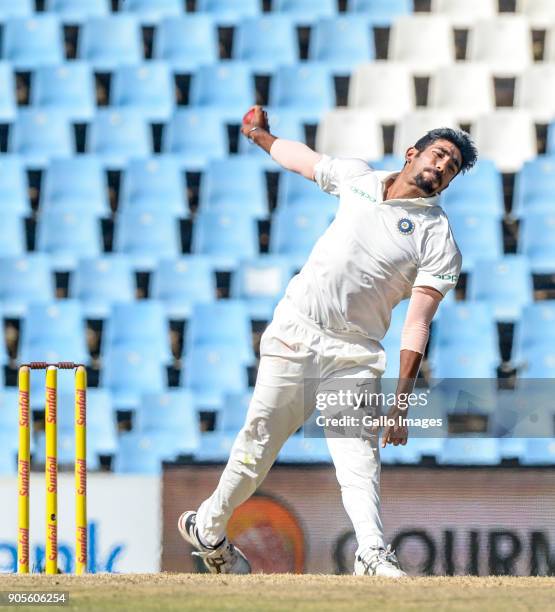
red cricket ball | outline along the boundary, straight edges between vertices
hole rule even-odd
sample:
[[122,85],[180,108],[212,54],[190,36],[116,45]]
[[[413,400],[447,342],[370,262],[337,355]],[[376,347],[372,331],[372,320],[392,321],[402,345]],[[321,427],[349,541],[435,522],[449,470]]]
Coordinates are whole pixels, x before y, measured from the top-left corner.
[[254,117],[254,109],[251,109],[244,115],[243,120],[243,124],[247,124],[251,123]]

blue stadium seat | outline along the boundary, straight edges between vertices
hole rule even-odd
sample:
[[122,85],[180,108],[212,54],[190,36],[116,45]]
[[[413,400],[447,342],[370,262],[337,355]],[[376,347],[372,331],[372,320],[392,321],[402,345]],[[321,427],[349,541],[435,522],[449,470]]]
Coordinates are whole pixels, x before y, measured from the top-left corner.
[[109,316],[112,304],[116,302],[131,302],[135,297],[135,282],[134,275],[130,262],[125,256],[118,254],[106,254],[101,257],[84,259],[80,260],[75,271],[70,280],[69,289],[70,296],[80,300],[87,317],[91,319],[104,319]]
[[504,202],[502,178],[493,161],[485,159],[478,162],[467,174],[459,176],[454,180],[441,196],[441,201],[450,218],[453,213],[478,214],[482,216],[491,216],[500,220],[504,214]]
[[529,211],[536,211],[551,212],[553,203],[552,200],[552,195],[555,189],[555,155],[551,156],[546,156],[542,155],[525,163],[520,172],[515,175],[514,196],[512,210],[512,215],[517,218],[524,215]]
[[33,0],[17,0],[15,3],[14,0],[0,0],[0,20],[3,21],[9,17],[24,17],[32,15],[34,11],[34,4]]
[[7,435],[12,436],[13,439],[8,446],[12,447],[15,443],[15,448],[17,448],[17,444],[19,424],[18,411],[15,407],[18,406],[18,393],[16,388],[5,388],[0,393],[0,432]]
[[497,465],[501,460],[498,440],[494,438],[464,437],[457,437],[444,439],[443,450],[437,459],[439,463],[445,465],[449,464],[456,465]]
[[139,111],[130,109],[121,112],[101,108],[97,113],[91,125],[87,146],[88,152],[101,156],[106,166],[110,168],[122,168],[131,157],[148,157],[152,152],[152,138],[149,128],[145,119]]
[[88,0],[85,2],[82,0],[46,0],[46,11],[57,13],[62,21],[69,24],[81,24],[88,19],[92,17],[103,17],[108,15],[110,11],[110,0]]
[[40,169],[47,165],[50,159],[56,157],[71,157],[74,152],[74,139],[68,117],[61,111],[48,111],[32,109],[20,109],[16,120],[10,132],[9,151],[20,154],[28,167]]
[[497,374],[496,367],[499,363],[494,361],[491,354],[477,352],[475,347],[462,346],[456,345],[438,346],[434,353],[434,360],[433,377],[439,379],[448,378],[496,378]]
[[41,190],[40,207],[41,212],[56,210],[81,210],[85,213],[100,216],[107,216],[111,213],[108,198],[107,185],[102,167],[97,157],[88,155],[81,155],[73,157],[53,159],[43,177],[43,186]]
[[201,211],[197,216],[193,232],[192,249],[193,253],[207,255],[212,257],[216,269],[224,271],[236,268],[240,259],[255,257],[258,253],[258,240],[256,223],[250,215],[234,212],[233,214],[207,211]]
[[27,179],[20,156],[3,154],[0,158],[0,199],[3,211],[22,216],[26,216],[30,211],[30,207],[27,192]]
[[158,156],[141,159],[137,158],[131,160],[124,173],[118,210],[122,212],[128,210],[136,210],[156,212],[160,209],[177,217],[189,217],[185,176],[175,158],[167,155],[158,155]]
[[114,14],[109,16],[92,18],[85,22],[80,35],[78,53],[78,57],[89,61],[97,71],[104,72],[112,71],[120,65],[131,64],[140,64],[143,59],[143,53],[140,26],[136,17],[129,14]]
[[140,20],[143,24],[152,25],[158,23],[161,19],[166,18],[179,17],[184,11],[184,6],[182,0],[128,0],[123,5],[122,10],[125,12],[131,12],[137,14]]
[[501,321],[512,322],[518,319],[522,307],[532,301],[532,281],[527,260],[520,255],[506,255],[502,258],[497,260],[477,260],[473,271],[468,280],[467,287],[467,295],[468,299],[487,302],[493,309],[496,320]]
[[467,213],[463,212],[453,213],[447,209],[452,232],[459,247],[463,258],[462,272],[472,271],[475,260],[484,258],[497,259],[503,255],[503,244],[502,225],[499,218],[476,212]]
[[159,393],[165,390],[167,383],[167,377],[165,368],[161,362],[160,357],[147,350],[133,351],[121,345],[108,351],[103,359],[101,379],[101,385],[111,391],[115,408],[122,410],[134,410],[139,406],[142,393]]
[[182,17],[162,20],[155,33],[153,49],[153,58],[167,62],[176,73],[193,73],[200,65],[216,63],[219,58],[219,52],[217,30],[211,15],[198,14],[189,14]]
[[298,61],[299,55],[295,29],[290,17],[283,15],[268,15],[244,19],[238,26],[234,41],[233,58],[248,62],[251,66],[253,71],[258,74],[272,74],[279,65],[293,64]]
[[369,166],[373,169],[379,171],[388,171],[392,172],[399,171],[403,167],[404,163],[404,159],[392,154],[384,155],[380,160],[374,160],[369,162]]
[[168,443],[168,438],[165,433],[149,434],[148,435],[133,431],[123,433],[120,437],[118,450],[114,463],[114,472],[120,474],[128,474],[157,475],[162,473],[162,461],[175,459],[179,452]]
[[245,156],[239,156],[210,162],[205,171],[202,178],[200,194],[200,207],[203,212],[207,210],[232,213],[236,211],[242,214],[250,214],[255,218],[263,219],[268,217],[268,207],[265,176],[262,165],[257,159]]
[[518,247],[518,251],[529,259],[531,271],[536,274],[550,274],[555,273],[555,210],[549,212],[531,211],[526,214],[521,221]]
[[555,351],[552,346],[547,346],[542,344],[531,349],[523,353],[522,360],[524,365],[519,372],[520,378],[537,379],[548,379],[555,378]]
[[3,30],[2,55],[3,59],[10,62],[15,69],[21,71],[29,71],[45,65],[60,64],[64,62],[63,37],[62,27],[57,17],[49,14],[39,14],[28,17],[16,17],[6,20]]
[[7,211],[0,214],[0,256],[21,256],[25,251],[25,232],[24,221],[19,214]]
[[45,255],[38,253],[30,253],[20,257],[0,257],[0,300],[3,306],[4,316],[19,318],[25,314],[28,303],[34,302],[54,300],[54,278],[50,268],[50,261]]
[[313,28],[309,48],[309,59],[326,63],[334,74],[349,75],[357,65],[371,61],[375,58],[374,37],[373,32],[367,20],[361,19],[359,15],[337,15],[339,16],[319,20]]
[[186,455],[195,453],[199,446],[200,436],[199,425],[191,394],[185,389],[169,389],[165,392],[156,394],[148,393],[143,395],[134,423],[134,427],[139,432],[146,435],[164,433],[171,440],[170,445],[177,449],[180,454]]
[[490,433],[496,436],[517,439],[536,437],[554,437],[555,429],[555,412],[552,405],[552,398],[548,384],[541,385],[543,381],[532,381],[528,389],[522,389],[520,380],[516,391],[499,391],[497,405],[488,424]]
[[236,25],[246,17],[253,17],[257,15],[261,12],[261,6],[259,0],[198,0],[197,5],[197,11],[211,13],[218,24],[222,26],[232,26]]
[[412,0],[348,0],[348,10],[360,13],[364,13],[368,18],[373,26],[382,27],[389,27],[397,16],[409,14],[413,11],[413,5]]
[[309,463],[331,463],[332,461],[325,438],[308,438],[301,435],[293,435],[287,440],[278,454],[277,463],[283,464],[284,463],[302,464]]
[[17,446],[16,442],[17,438],[10,433],[6,433],[0,429],[0,475],[5,476],[17,476]]
[[34,73],[31,90],[33,107],[47,109],[55,109],[63,111],[71,121],[80,123],[89,122],[92,118],[96,109],[96,98],[94,78],[88,62],[73,61],[57,66],[41,66]]
[[252,397],[252,392],[244,392],[242,393],[233,393],[225,394],[222,408],[221,417],[216,420],[216,429],[225,433],[235,436],[243,426]]
[[175,155],[183,167],[191,171],[201,171],[210,159],[226,157],[228,150],[227,133],[224,122],[219,114],[213,110],[201,109],[180,109],[175,112],[164,133],[163,144],[163,152]]
[[185,357],[194,349],[198,347],[212,347],[217,350],[221,347],[233,348],[236,357],[245,365],[253,365],[255,360],[252,341],[250,320],[246,306],[241,300],[219,300],[209,303],[197,304],[193,306],[192,314],[187,328],[186,339],[183,353]]
[[255,95],[254,80],[249,65],[243,62],[227,61],[199,67],[193,76],[191,86],[189,103],[193,107],[211,108],[216,110],[227,122],[240,124],[245,111],[255,103]]
[[235,437],[220,431],[202,431],[200,438],[200,444],[198,449],[195,454],[195,463],[222,463],[226,462],[230,455],[230,453]]
[[287,207],[292,208],[313,206],[317,210],[321,211],[324,210],[329,211],[330,215],[334,215],[337,211],[339,200],[335,197],[328,194],[317,187],[315,183],[296,173],[284,171],[280,174],[278,194],[278,205],[279,209]]
[[271,320],[274,308],[279,300],[283,295],[288,282],[293,275],[295,266],[288,258],[284,257],[268,255],[262,255],[257,258],[241,261],[238,269],[233,275],[231,287],[231,297],[244,300],[251,319],[256,320]]
[[276,0],[273,5],[273,10],[282,13],[286,14],[291,16],[296,24],[300,26],[309,26],[316,20],[322,17],[334,16],[337,12],[337,4],[336,0]]
[[548,300],[530,304],[524,307],[520,318],[515,325],[512,355],[512,361],[517,364],[521,364],[526,355],[533,352],[537,347],[544,346],[555,346],[555,300]]
[[66,209],[46,211],[42,214],[37,226],[37,251],[50,254],[52,261],[52,267],[57,271],[65,271],[74,269],[78,259],[85,257],[95,257],[100,255],[102,242],[100,221],[96,215],[79,210],[71,211]]
[[294,110],[303,122],[317,124],[324,113],[335,106],[335,91],[333,78],[327,66],[319,62],[309,62],[290,66],[283,66],[278,69],[271,83],[269,104],[274,107],[281,107]]
[[0,62],[0,123],[12,123],[15,118],[17,112],[16,91],[16,84],[13,72],[10,64],[6,62]]
[[526,440],[526,447],[525,454],[521,461],[524,465],[555,465],[555,441],[551,438],[531,438]]
[[418,464],[421,459],[421,453],[417,442],[418,438],[411,438],[409,433],[409,443],[406,445],[393,446],[388,444],[385,448],[380,448],[380,460],[381,464],[391,465],[395,465],[399,464],[404,465]]
[[132,259],[136,269],[144,271],[151,270],[159,259],[177,257],[181,251],[178,221],[172,214],[159,211],[155,213],[137,210],[127,210],[118,215],[114,236],[114,250],[128,255]]
[[386,379],[396,379],[399,374],[399,356],[401,337],[403,327],[409,302],[407,299],[402,301],[393,309],[390,324],[387,333],[381,342],[386,354],[386,368],[383,376]]
[[111,95],[111,103],[123,111],[130,109],[137,109],[149,121],[153,123],[162,123],[167,121],[174,110],[175,102],[173,77],[168,66],[165,62],[160,62],[151,60],[138,65],[128,66],[121,66],[115,71],[113,79],[113,87]]
[[189,318],[192,312],[193,304],[214,301],[216,294],[216,280],[211,261],[203,256],[194,256],[186,255],[176,259],[164,259],[159,262],[152,279],[152,297],[163,302],[166,308],[167,316],[171,319],[181,320]]

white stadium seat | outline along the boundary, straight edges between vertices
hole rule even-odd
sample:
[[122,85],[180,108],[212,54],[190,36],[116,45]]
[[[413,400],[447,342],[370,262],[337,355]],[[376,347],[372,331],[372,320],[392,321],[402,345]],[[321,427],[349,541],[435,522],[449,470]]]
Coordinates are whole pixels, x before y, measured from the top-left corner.
[[355,157],[367,160],[380,159],[383,155],[383,139],[380,125],[372,112],[363,110],[337,109],[325,114],[317,129],[316,142],[316,151],[337,157]]
[[535,122],[547,124],[555,119],[555,97],[553,93],[555,90],[555,63],[550,63],[544,62],[535,64],[528,69],[516,80],[515,91],[515,107],[528,111],[531,115]]
[[469,33],[467,51],[467,61],[487,62],[493,74],[500,77],[508,77],[516,75],[525,70],[533,61],[532,41],[529,21],[521,15],[505,15],[489,20],[478,20]]
[[523,14],[529,19],[531,26],[535,29],[547,29],[555,23],[555,2],[552,0],[517,0],[516,7],[516,12]]
[[384,123],[395,123],[399,117],[415,109],[415,94],[413,78],[406,64],[397,62],[378,61],[360,65],[353,73],[350,81],[348,103],[350,107],[365,108],[372,111],[377,118]]
[[431,0],[431,12],[447,17],[455,28],[466,29],[470,27],[479,19],[487,19],[495,17],[497,13],[497,0],[459,0]]
[[494,80],[487,64],[466,62],[459,62],[451,66],[442,67],[431,77],[428,98],[428,106],[435,109],[448,111],[454,114],[459,123],[470,123],[483,114],[493,111],[495,107],[495,101]]
[[525,161],[536,157],[537,151],[535,128],[530,115],[525,111],[510,109],[501,109],[479,118],[475,123],[472,132],[481,157],[493,160],[500,171],[506,173],[513,173],[519,171]]
[[393,150],[394,154],[400,157],[404,157],[406,150],[428,131],[432,129],[443,127],[458,127],[457,123],[453,115],[446,111],[426,109],[420,109],[403,117],[396,127],[395,132]]
[[427,76],[439,67],[453,62],[455,57],[454,35],[453,30],[448,19],[442,16],[420,14],[400,17],[394,21],[391,31],[389,46],[389,59],[408,63],[413,74]]

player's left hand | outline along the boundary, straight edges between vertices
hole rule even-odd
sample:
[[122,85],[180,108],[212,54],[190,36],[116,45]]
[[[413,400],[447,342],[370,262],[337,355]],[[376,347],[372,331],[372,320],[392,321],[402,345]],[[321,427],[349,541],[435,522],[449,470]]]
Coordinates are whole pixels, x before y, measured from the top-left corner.
[[407,414],[406,410],[402,411],[395,407],[393,407],[387,415],[388,419],[395,419],[395,425],[388,425],[384,428],[382,436],[382,449],[389,443],[395,446],[402,445],[406,445],[408,437],[408,429],[406,425],[402,424],[402,419],[406,418]]

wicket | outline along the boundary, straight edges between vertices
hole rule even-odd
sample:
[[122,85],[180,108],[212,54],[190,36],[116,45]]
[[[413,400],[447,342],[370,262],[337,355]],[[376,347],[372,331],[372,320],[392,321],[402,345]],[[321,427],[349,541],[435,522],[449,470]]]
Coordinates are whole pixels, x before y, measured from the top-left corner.
[[30,573],[29,538],[30,462],[30,370],[46,370],[45,425],[46,449],[45,460],[46,498],[46,529],[45,574],[58,574],[57,518],[58,514],[57,485],[58,466],[57,457],[57,378],[58,370],[75,370],[75,406],[74,415],[75,437],[75,506],[76,528],[75,573],[81,574],[87,571],[87,535],[86,480],[87,476],[86,459],[86,398],[87,378],[85,366],[69,362],[63,362],[50,364],[43,362],[34,362],[20,366],[18,375],[19,395],[19,445],[18,468],[18,573]]

